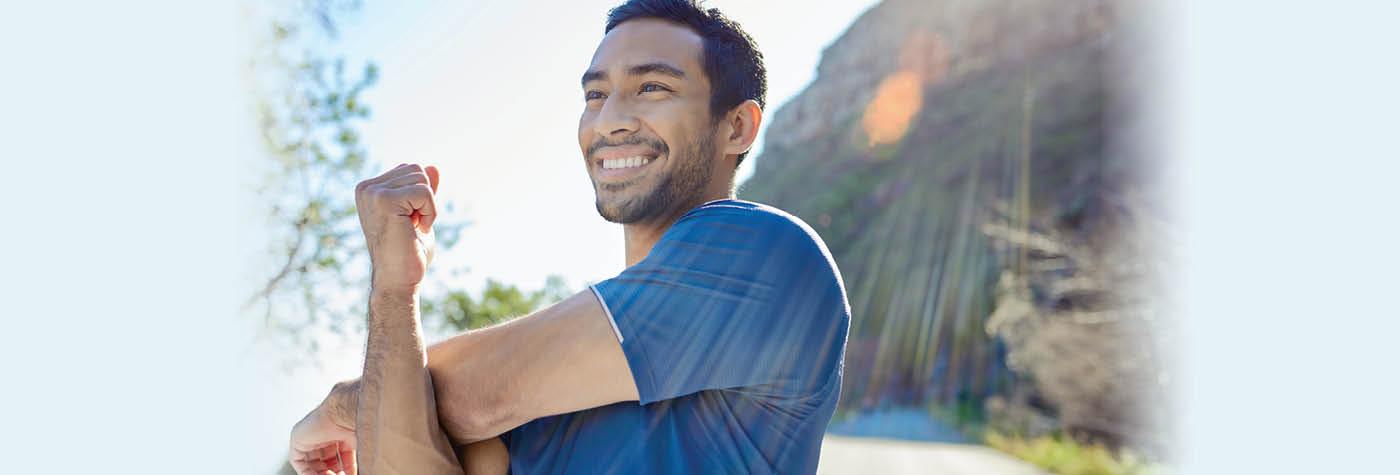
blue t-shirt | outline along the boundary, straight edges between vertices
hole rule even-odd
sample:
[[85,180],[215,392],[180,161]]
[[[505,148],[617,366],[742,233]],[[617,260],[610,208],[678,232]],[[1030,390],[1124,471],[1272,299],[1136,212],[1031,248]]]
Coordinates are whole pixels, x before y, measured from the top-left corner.
[[643,261],[592,287],[610,315],[641,399],[537,419],[510,431],[502,437],[509,448],[511,473],[814,473],[822,438],[838,400],[850,313],[843,283],[827,248],[815,232],[798,218],[766,205],[738,200],[717,200],[690,210],[667,230]]

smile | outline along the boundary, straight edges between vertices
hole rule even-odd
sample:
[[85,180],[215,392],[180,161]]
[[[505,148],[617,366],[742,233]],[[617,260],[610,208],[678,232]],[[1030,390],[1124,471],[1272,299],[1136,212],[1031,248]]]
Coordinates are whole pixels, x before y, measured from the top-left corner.
[[636,156],[616,159],[608,159],[602,160],[602,169],[610,169],[639,168],[651,162],[654,157]]
[[601,159],[594,162],[597,168],[596,177],[599,182],[614,184],[629,180],[641,174],[652,163],[660,157],[644,155],[634,155],[628,157]]

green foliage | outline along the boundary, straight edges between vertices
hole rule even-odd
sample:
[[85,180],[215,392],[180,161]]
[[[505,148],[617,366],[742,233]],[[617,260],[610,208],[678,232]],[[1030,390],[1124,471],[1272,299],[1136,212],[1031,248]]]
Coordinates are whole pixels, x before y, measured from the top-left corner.
[[436,318],[444,329],[460,331],[485,327],[527,314],[543,306],[562,300],[569,292],[560,276],[549,276],[545,288],[527,293],[514,286],[507,285],[490,278],[479,297],[474,299],[468,293],[458,290],[450,291],[438,300],[425,302],[423,308],[423,316]]
[[981,400],[975,399],[965,392],[960,394],[952,403],[931,403],[926,406],[929,415],[932,419],[937,420],[956,430],[969,440],[978,439],[984,432],[987,425],[987,415]]
[[1029,462],[1039,467],[1060,475],[1164,475],[1171,472],[1159,464],[1149,462],[1128,450],[1113,451],[1100,444],[1082,444],[1062,434],[1045,435],[1028,440],[1016,435],[1004,435],[994,431],[988,431],[983,438],[986,444]]
[[349,67],[346,59],[330,51],[339,31],[335,26],[340,16],[358,7],[358,2],[310,0],[293,4],[277,4],[250,65],[262,143],[271,162],[256,164],[262,175],[252,191],[253,198],[266,209],[271,241],[267,245],[273,266],[265,270],[259,288],[244,302],[244,312],[260,312],[266,326],[296,338],[308,327],[324,324],[340,332],[349,314],[358,313],[354,303],[336,298],[341,289],[363,282],[364,252],[351,190],[366,175],[367,153],[360,139],[360,130],[372,113],[360,96],[378,80],[378,68],[367,60],[361,67]]
[[[307,329],[322,328],[345,334],[363,326],[370,268],[354,204],[354,185],[382,168],[370,160],[361,132],[372,116],[364,94],[377,82],[380,72],[372,60],[353,60],[335,48],[343,30],[338,25],[361,6],[359,0],[304,0],[296,2],[269,2],[269,20],[251,60],[249,77],[256,102],[259,129],[267,161],[253,163],[260,175],[250,191],[250,198],[266,210],[268,265],[258,267],[259,286],[244,302],[243,312],[260,316],[273,335],[290,339],[290,345],[315,350],[317,342],[308,336]],[[448,202],[434,226],[439,254],[454,247],[466,222],[452,217],[453,204]],[[505,302],[487,310],[498,317],[519,308],[508,294],[516,289],[498,284],[484,302]],[[471,308],[476,316],[484,310],[462,304],[472,300],[460,292],[447,294],[438,308]],[[528,303],[547,300],[537,292],[519,300]],[[419,297],[426,307],[434,304],[432,295]],[[452,274],[453,269],[436,268],[434,272]]]

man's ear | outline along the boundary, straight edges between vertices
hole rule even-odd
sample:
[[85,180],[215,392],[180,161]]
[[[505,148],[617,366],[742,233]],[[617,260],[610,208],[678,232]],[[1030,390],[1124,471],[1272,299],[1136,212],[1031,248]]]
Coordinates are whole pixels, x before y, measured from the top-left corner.
[[762,110],[755,100],[750,99],[743,102],[729,111],[725,118],[728,134],[724,139],[724,155],[737,155],[748,151],[756,140],[762,120]]

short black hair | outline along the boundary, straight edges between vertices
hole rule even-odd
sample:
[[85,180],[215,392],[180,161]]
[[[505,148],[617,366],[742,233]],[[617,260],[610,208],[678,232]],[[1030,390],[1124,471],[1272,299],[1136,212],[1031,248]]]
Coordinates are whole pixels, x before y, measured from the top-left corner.
[[[620,24],[629,20],[644,18],[653,18],[671,21],[692,28],[703,40],[702,60],[705,76],[710,79],[711,93],[709,105],[712,121],[718,120],[730,109],[749,99],[755,100],[761,109],[765,107],[766,89],[766,71],[762,56],[753,40],[738,23],[726,17],[716,8],[705,9],[695,0],[631,0],[608,11],[605,34]],[[736,166],[743,161],[748,151],[737,156]]]

